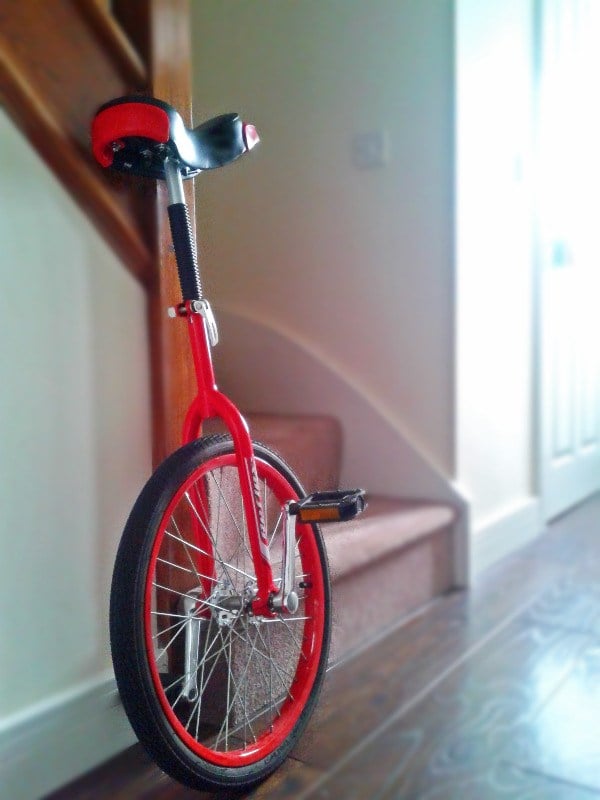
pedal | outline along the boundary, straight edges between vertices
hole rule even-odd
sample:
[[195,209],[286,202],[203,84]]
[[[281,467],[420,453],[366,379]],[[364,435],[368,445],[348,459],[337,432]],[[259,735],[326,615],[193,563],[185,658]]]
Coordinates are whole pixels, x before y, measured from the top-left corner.
[[323,523],[350,520],[362,512],[366,507],[365,490],[359,489],[352,490],[342,490],[314,493],[299,501],[294,501],[289,504],[289,515],[296,515],[301,522],[316,522]]

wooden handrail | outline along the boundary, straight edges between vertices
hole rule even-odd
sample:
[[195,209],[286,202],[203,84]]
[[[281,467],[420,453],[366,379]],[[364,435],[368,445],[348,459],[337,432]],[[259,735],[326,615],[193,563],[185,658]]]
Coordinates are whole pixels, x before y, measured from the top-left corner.
[[124,78],[134,86],[147,87],[149,80],[146,64],[114,17],[105,6],[96,0],[75,0],[83,15],[87,17],[92,29],[98,36],[100,40],[113,56],[115,64],[120,68]]
[[143,64],[132,48],[123,46],[124,37],[115,33],[116,24],[106,21],[107,12],[90,0],[3,0],[0,4],[0,97],[6,109],[59,179],[73,195],[134,276],[146,285],[150,284],[153,256],[142,221],[149,211],[142,187],[123,187],[120,181],[102,171],[91,158],[89,143],[89,125],[96,108],[107,99],[144,88],[146,78]]
[[108,184],[99,178],[97,168],[78,152],[60,124],[31,84],[25,80],[23,74],[7,52],[0,49],[0,93],[4,104],[12,113],[13,118],[60,180],[75,196],[81,206],[94,221],[100,230],[109,240],[127,268],[144,284],[149,284],[153,258],[151,251],[135,226],[127,218],[127,209],[121,204],[115,205],[115,198]]
[[[157,189],[157,207],[155,237],[155,250],[160,270],[150,292],[150,333],[153,385],[154,463],[158,462],[180,445],[185,412],[194,395],[196,388],[192,362],[190,357],[186,326],[168,318],[164,309],[179,302],[181,297],[175,260],[166,213],[166,189],[163,182],[159,182]],[[185,125],[192,126],[191,91],[191,48],[188,0],[151,0],[145,3],[141,0],[112,0],[113,11],[138,50],[149,65],[149,87],[152,94],[173,105],[182,114]],[[194,193],[191,181],[185,183],[186,201],[190,210],[190,218],[194,221]]]

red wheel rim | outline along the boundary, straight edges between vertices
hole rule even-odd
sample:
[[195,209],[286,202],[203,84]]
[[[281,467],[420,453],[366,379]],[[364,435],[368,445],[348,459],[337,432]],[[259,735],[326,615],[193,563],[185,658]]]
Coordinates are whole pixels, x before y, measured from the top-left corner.
[[[176,735],[193,753],[208,762],[220,766],[237,768],[256,763],[277,749],[290,735],[309,699],[319,667],[323,641],[325,610],[325,590],[318,547],[310,526],[299,526],[297,539],[302,571],[311,575],[303,600],[303,616],[304,620],[298,659],[293,678],[290,682],[288,694],[268,728],[256,740],[237,748],[225,750],[214,749],[206,746],[192,735],[175,712],[162,683],[156,656],[152,619],[157,570],[157,560],[171,520],[178,506],[198,481],[223,468],[235,468],[235,455],[231,453],[211,458],[193,472],[177,491],[162,517],[152,549],[146,578],[144,612],[144,631],[147,660],[155,692],[165,716]],[[258,479],[265,483],[280,505],[298,496],[285,477],[267,461],[257,458]]]

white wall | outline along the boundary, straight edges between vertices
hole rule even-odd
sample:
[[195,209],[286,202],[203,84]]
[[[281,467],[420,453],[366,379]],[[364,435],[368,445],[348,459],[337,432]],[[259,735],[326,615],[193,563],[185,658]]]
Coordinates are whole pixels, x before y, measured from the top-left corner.
[[[4,114],[0,116],[0,459],[0,781],[7,799],[37,797],[122,746],[129,736],[112,697],[113,726],[106,733],[89,697],[106,691],[111,674],[107,623],[110,574],[119,536],[132,502],[150,470],[149,391],[144,294]],[[69,726],[57,729],[57,722],[69,709]],[[45,739],[35,738],[45,725]]]
[[533,289],[532,194],[533,47],[533,4],[527,0],[459,0],[456,13],[457,55],[457,453],[459,482],[471,499],[476,550],[480,533],[486,540],[484,561],[490,559],[494,546],[515,546],[501,522],[517,519],[521,535],[533,535],[539,531],[539,510],[533,482],[535,305]]
[[[223,111],[236,110],[258,126],[263,142],[244,162],[199,179],[199,229],[204,238],[205,273],[209,295],[223,308],[248,314],[299,342],[345,378],[447,476],[453,471],[453,203],[452,199],[453,115],[453,41],[451,0],[301,0],[207,0],[192,3],[196,122]],[[378,169],[358,169],[351,160],[354,134],[383,129],[389,140],[389,162]],[[270,396],[265,386],[265,411]]]
[[[346,380],[446,478],[454,478],[471,501],[477,569],[540,530],[539,506],[533,474],[535,304],[532,269],[531,151],[533,0],[459,0],[455,3],[418,0],[302,0],[206,0],[192,4],[196,120],[234,108],[259,126],[263,142],[243,163],[201,178],[198,205],[209,293],[229,313],[258,321],[299,344]],[[389,162],[379,169],[357,169],[352,162],[352,137],[358,132],[382,129],[389,137]],[[271,396],[264,387],[265,409]],[[456,200],[456,246],[453,238]]]

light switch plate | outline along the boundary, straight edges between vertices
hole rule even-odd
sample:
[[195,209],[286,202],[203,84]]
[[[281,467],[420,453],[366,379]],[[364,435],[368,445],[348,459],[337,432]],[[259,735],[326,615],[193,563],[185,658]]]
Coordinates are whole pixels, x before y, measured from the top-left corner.
[[354,134],[351,141],[352,161],[355,166],[360,169],[369,169],[378,168],[386,165],[389,161],[389,137],[388,132],[384,129],[378,129]]

